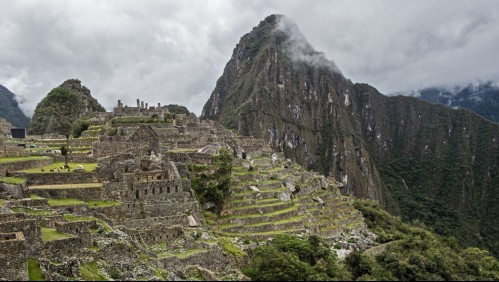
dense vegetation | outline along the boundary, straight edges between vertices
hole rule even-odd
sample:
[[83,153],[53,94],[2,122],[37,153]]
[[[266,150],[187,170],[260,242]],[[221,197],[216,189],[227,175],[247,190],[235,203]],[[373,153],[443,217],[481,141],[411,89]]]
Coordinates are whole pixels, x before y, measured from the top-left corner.
[[20,109],[18,103],[15,98],[15,95],[6,88],[0,85],[0,118],[4,118],[14,126],[16,127],[25,128],[28,126],[30,120]]
[[[50,93],[53,91],[68,91],[78,97],[80,101],[78,110],[73,114],[79,118],[87,118],[96,112],[103,112],[106,110],[98,103],[99,102],[90,95],[90,90],[81,84],[81,81],[74,79],[66,80],[62,85],[53,89]],[[57,121],[54,118],[51,113],[46,110],[55,106],[53,101],[49,100],[47,95],[37,106],[28,129],[28,134],[37,135],[55,133],[59,133]],[[75,132],[77,137],[79,132]]]
[[209,204],[214,212],[219,213],[222,209],[230,193],[230,184],[232,168],[232,163],[233,157],[231,152],[226,148],[221,148],[218,154],[214,156],[213,165],[211,166],[202,166],[190,165],[189,168],[193,176],[192,183],[192,187],[196,194],[201,204]]
[[244,273],[253,280],[262,281],[307,281],[320,280],[325,281],[335,279],[345,280],[349,278],[348,274],[344,269],[340,269],[337,262],[336,257],[328,247],[321,240],[318,236],[311,236],[306,239],[301,239],[293,235],[282,234],[276,236],[270,244],[258,247],[251,253],[251,262],[250,266],[244,269]]
[[[463,108],[468,109],[492,121],[499,122],[499,88],[495,86],[492,82],[487,82],[476,85],[472,83],[457,92],[452,91],[447,88],[431,87],[418,90],[418,98],[435,103],[438,103],[449,106],[453,108]],[[406,93],[414,95],[416,93]]]
[[373,202],[366,200],[357,200],[355,205],[363,214],[369,227],[378,237],[380,245],[364,252],[355,251],[350,254],[342,261],[337,260],[335,255],[317,236],[311,236],[304,240],[292,235],[279,235],[269,244],[257,247],[251,254],[251,263],[245,270],[245,274],[254,280],[268,281],[273,280],[354,280],[358,281],[403,280],[424,280],[428,281],[455,280],[499,280],[499,262],[485,251],[477,248],[460,249],[454,237],[442,237],[433,233],[422,226],[417,227],[402,223],[400,219],[389,214]]
[[190,112],[185,106],[174,104],[170,104],[165,106],[163,106],[167,108],[170,113],[175,114],[182,114],[189,115],[190,113]]

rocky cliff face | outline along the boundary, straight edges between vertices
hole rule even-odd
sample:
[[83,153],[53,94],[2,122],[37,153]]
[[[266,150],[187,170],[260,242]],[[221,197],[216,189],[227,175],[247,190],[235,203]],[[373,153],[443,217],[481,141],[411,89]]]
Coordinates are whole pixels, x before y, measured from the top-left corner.
[[[79,96],[80,100],[83,104],[82,111],[79,115],[91,114],[95,112],[105,112],[105,108],[100,105],[96,99],[91,96],[90,91],[87,87],[83,86],[79,80],[75,79],[69,79],[59,86],[59,88],[64,88],[69,90]],[[47,134],[51,133],[55,133],[54,124],[51,118],[46,116],[42,114],[40,109],[42,109],[47,106],[43,99],[37,106],[28,129],[28,134],[37,135]]]
[[19,107],[18,103],[15,98],[15,94],[11,92],[6,88],[0,84],[0,117],[5,119],[9,122],[16,127],[25,128],[28,126],[30,119],[23,113]]
[[333,62],[326,59],[323,54],[314,50],[300,33],[295,24],[281,16],[270,16],[263,21],[250,33],[242,37],[207,103],[204,107],[202,117],[221,121],[224,125],[238,130],[241,134],[250,135],[267,140],[276,149],[285,152],[287,156],[313,169],[342,180],[348,193],[361,197],[367,197],[384,201],[384,196],[379,175],[364,145],[360,133],[362,123],[350,116],[357,111],[357,106],[350,97],[355,91],[354,85],[341,74]]
[[499,183],[499,126],[466,111],[456,111],[408,97],[386,97],[369,85],[354,84],[343,76],[336,66],[321,53],[314,50],[292,22],[283,16],[274,15],[268,17],[250,32],[242,37],[208,101],[204,106],[202,118],[214,119],[242,133],[265,139],[276,149],[306,166],[342,181],[345,193],[378,200],[390,210],[408,219],[417,219],[433,226],[441,233],[455,235],[471,243],[480,242],[493,249],[497,247],[497,239],[493,235],[499,225],[493,215],[499,212],[494,204],[497,199]]

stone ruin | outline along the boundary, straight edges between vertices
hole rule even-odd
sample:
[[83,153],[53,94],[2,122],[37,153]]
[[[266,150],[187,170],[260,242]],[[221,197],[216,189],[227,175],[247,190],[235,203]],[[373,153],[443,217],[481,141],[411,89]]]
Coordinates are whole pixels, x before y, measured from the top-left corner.
[[[195,115],[173,114],[164,108],[151,106],[137,99],[137,107],[127,107],[120,100],[112,113],[95,113],[90,121],[91,125],[113,130],[111,135],[104,130],[97,131],[97,139],[70,140],[75,145],[92,146],[92,154],[88,157],[98,163],[96,171],[90,173],[50,174],[28,179],[21,196],[11,197],[0,210],[0,263],[6,266],[0,272],[0,278],[19,280],[27,280],[26,263],[27,258],[38,258],[45,278],[55,280],[81,277],[78,265],[100,258],[113,263],[114,267],[128,273],[142,273],[140,277],[127,275],[126,279],[150,279],[155,275],[139,258],[138,253],[154,257],[153,262],[157,267],[167,269],[169,273],[181,273],[182,266],[192,265],[226,273],[230,260],[217,245],[194,241],[192,234],[204,234],[206,238],[212,238],[201,213],[201,209],[192,189],[187,166],[191,164],[211,165],[214,157],[222,147],[230,148],[239,166],[255,167],[256,171],[280,169],[284,166],[286,172],[298,179],[305,177],[282,160],[283,156],[274,154],[268,145],[262,140],[237,135],[212,121],[202,121]],[[276,196],[266,190],[281,189],[282,183],[271,178],[273,173],[268,173],[264,182],[261,175],[248,173],[244,171],[235,177],[237,185],[251,180],[259,182],[257,196]],[[249,230],[267,232],[267,228],[281,228],[260,226],[260,231],[245,225],[258,223],[259,218],[235,219],[227,218],[233,226],[223,231],[238,234]],[[72,198],[82,201],[112,201],[114,205],[94,208],[78,203],[53,207],[48,205],[51,198]],[[155,258],[151,250],[165,243],[169,250],[199,250],[196,254],[183,259],[173,255]],[[241,214],[254,210],[261,213],[274,210],[291,208],[294,196],[289,193],[279,193],[282,204],[236,211]],[[64,234],[64,238],[48,241],[42,241],[42,227]],[[241,186],[230,189],[241,192],[240,204],[254,205],[253,194],[242,193],[247,187]],[[160,122],[112,122],[116,118],[144,121],[157,116]],[[64,188],[50,186],[80,183],[82,188]],[[66,215],[90,217],[90,219],[73,221],[68,219]],[[281,220],[298,214],[301,210],[297,209],[282,215]],[[300,230],[305,219],[287,224]],[[17,166],[13,165],[3,173],[21,177],[23,174],[11,173]],[[330,199],[321,195],[323,202],[333,203],[337,195],[331,195]],[[316,185],[311,191],[324,190],[324,185]],[[0,139],[0,155],[6,145]],[[301,193],[312,193],[302,186]],[[32,185],[45,185],[49,188],[37,188]],[[96,255],[91,248],[97,248],[101,251]],[[103,232],[107,224],[112,231]],[[60,265],[50,261],[67,261]],[[88,188],[83,189],[83,184],[93,184]],[[27,198],[34,193],[38,198]],[[48,212],[41,216],[35,212]],[[351,220],[359,219],[356,214]],[[313,225],[307,230],[314,231]]]

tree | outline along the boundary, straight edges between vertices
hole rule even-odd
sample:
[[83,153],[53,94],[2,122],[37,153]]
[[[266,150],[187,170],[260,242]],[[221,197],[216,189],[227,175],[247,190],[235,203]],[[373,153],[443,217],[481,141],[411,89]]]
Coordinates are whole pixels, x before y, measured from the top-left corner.
[[[57,132],[65,136],[66,138],[66,149],[69,153],[69,138],[73,130],[74,123],[79,117],[82,110],[82,105],[79,97],[67,89],[58,87],[52,90],[44,99],[44,105],[49,105],[40,110],[44,114],[51,117],[55,122]],[[65,156],[65,167],[68,167],[68,153]]]
[[227,148],[220,148],[219,153],[214,156],[212,165],[217,169],[213,172],[201,172],[192,179],[192,187],[196,193],[201,203],[213,203],[214,205],[213,209],[218,214],[223,208],[226,201],[230,194],[230,189],[233,155]]

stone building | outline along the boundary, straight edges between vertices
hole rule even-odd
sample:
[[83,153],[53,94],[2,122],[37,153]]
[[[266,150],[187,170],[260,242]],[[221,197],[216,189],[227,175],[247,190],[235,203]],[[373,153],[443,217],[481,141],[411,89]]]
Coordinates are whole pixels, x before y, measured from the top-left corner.
[[159,138],[156,132],[148,125],[141,124],[138,128],[130,128],[118,127],[116,135],[112,136],[100,135],[99,141],[93,142],[93,157],[100,157],[123,153],[132,153],[140,155],[149,155],[152,153],[156,154],[160,152]]

